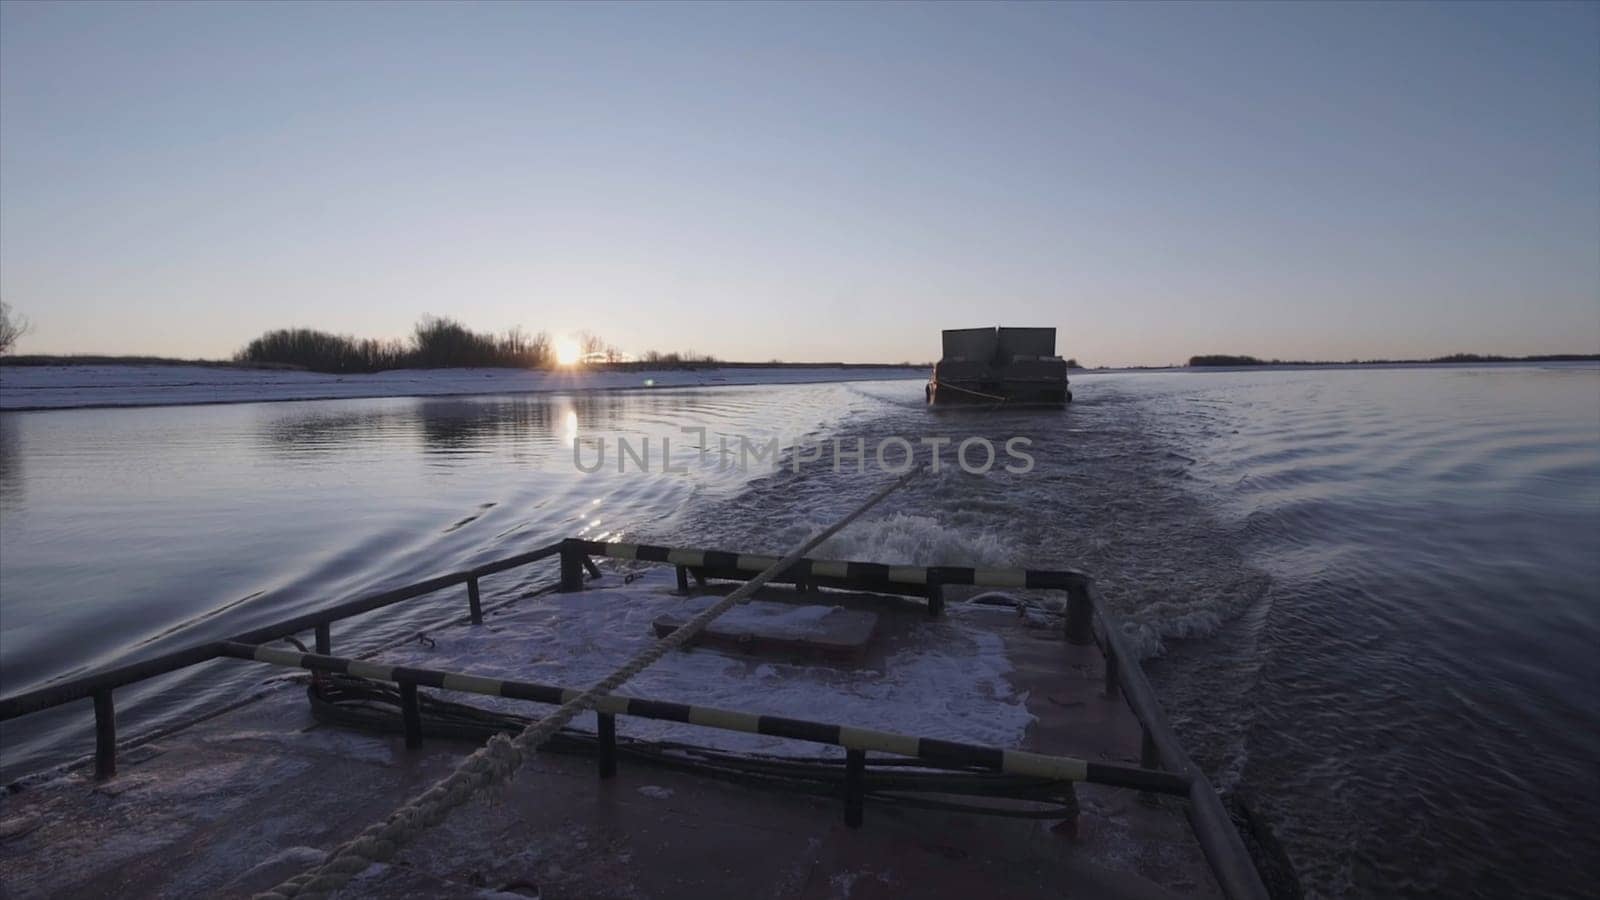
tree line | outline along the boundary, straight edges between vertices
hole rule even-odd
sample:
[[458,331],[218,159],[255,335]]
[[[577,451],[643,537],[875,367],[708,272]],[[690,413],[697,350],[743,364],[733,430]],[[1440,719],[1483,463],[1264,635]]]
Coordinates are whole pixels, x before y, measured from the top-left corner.
[[[403,339],[359,338],[307,328],[272,329],[251,341],[235,355],[235,362],[251,365],[289,366],[330,373],[359,373],[408,368],[499,367],[536,369],[555,367],[560,361],[551,337],[545,332],[527,333],[517,326],[499,333],[477,332],[451,318],[426,315],[415,325],[411,334]],[[628,362],[628,357],[596,335],[584,332],[573,338],[579,362],[592,365]],[[643,362],[666,365],[712,364],[718,361],[708,354],[649,351],[641,357]]]
[[453,319],[425,315],[415,326],[411,335],[404,339],[357,338],[308,328],[289,328],[269,331],[251,341],[234,356],[237,362],[259,365],[288,365],[321,372],[371,372],[401,368],[479,367],[488,366],[539,368],[555,364],[549,336],[542,332],[530,335],[515,327],[499,334],[475,332]]

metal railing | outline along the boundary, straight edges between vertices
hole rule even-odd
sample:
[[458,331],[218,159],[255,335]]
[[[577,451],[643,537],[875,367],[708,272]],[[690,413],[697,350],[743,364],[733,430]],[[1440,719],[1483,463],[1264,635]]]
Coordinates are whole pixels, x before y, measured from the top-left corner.
[[[407,745],[421,742],[416,693],[418,685],[439,686],[448,675],[455,685],[487,682],[482,677],[361,663],[331,656],[331,623],[466,584],[470,622],[481,625],[480,578],[559,556],[561,591],[581,590],[585,572],[598,577],[594,556],[676,565],[680,586],[687,587],[689,579],[748,580],[776,559],[764,556],[569,539],[531,551],[346,602],[239,634],[0,699],[0,722],[85,699],[92,699],[96,728],[95,775],[101,779],[115,775],[117,743],[113,692],[121,687],[219,658],[254,658],[261,645],[312,630],[317,653],[302,655],[300,667],[362,674],[357,667],[400,685]],[[801,587],[824,587],[924,597],[931,616],[942,612],[946,586],[993,586],[1065,592],[1064,638],[1075,645],[1098,644],[1104,657],[1107,697],[1123,696],[1142,729],[1140,768],[1118,767],[1114,777],[1083,779],[1187,797],[1187,816],[1218,884],[1229,898],[1266,898],[1268,893],[1216,790],[1179,744],[1135,656],[1129,653],[1114,620],[1096,606],[1090,576],[1070,570],[1002,570],[960,567],[913,567],[801,558],[772,580]],[[614,738],[614,712],[601,716],[601,739]],[[639,710],[621,709],[622,714],[647,715],[654,707],[647,702]],[[614,767],[614,754],[602,754],[602,774]],[[852,766],[864,765],[864,751],[850,750]],[[859,821],[859,800],[846,801]],[[526,684],[527,690],[562,690]]]
[[[992,769],[1007,774],[1057,781],[1078,781],[1181,796],[1188,795],[1189,781],[1176,774],[1145,768],[858,728],[844,725],[614,694],[601,699],[594,709],[611,726],[600,742],[602,760],[615,754],[614,718],[619,715],[689,724],[695,726],[839,746],[854,751],[872,751],[907,756],[936,766]],[[229,642],[223,649],[232,658],[315,672],[339,674],[411,687],[421,686],[560,706],[583,692],[577,688],[408,666],[391,666],[334,656]],[[402,730],[409,747],[421,746],[420,705],[414,691],[401,696]],[[615,773],[602,770],[602,778]]]
[[[561,555],[567,541],[335,605],[220,640],[214,640],[0,699],[0,722],[89,698],[94,702],[96,725],[96,776],[103,778],[115,774],[115,719],[113,693],[115,689],[225,656],[224,647],[229,642],[259,644],[313,630],[318,653],[331,651],[331,623],[431,594],[449,587],[467,585],[469,614],[473,625],[483,622],[478,580],[486,576]],[[579,578],[584,567],[579,560]]]

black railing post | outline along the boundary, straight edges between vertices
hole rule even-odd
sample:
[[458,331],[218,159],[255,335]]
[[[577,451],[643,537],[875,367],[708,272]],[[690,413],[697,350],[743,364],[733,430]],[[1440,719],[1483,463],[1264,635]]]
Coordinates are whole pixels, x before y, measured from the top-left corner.
[[943,585],[931,579],[927,584],[928,616],[936,618],[943,614],[945,604],[943,592]]
[[[1141,741],[1140,764],[1141,768],[1149,770],[1160,770],[1160,752],[1151,730],[1141,723]],[[1143,802],[1154,805],[1157,801],[1157,795],[1151,792],[1141,791],[1138,798]]]
[[111,689],[95,691],[92,695],[96,727],[96,778],[102,780],[110,778],[116,774],[116,738],[115,715]]
[[583,590],[583,580],[585,555],[577,542],[567,538],[560,544],[560,592],[574,592]]
[[686,594],[689,592],[689,575],[687,567],[679,564],[676,568],[677,587],[680,592]]
[[467,581],[470,618],[471,624],[478,625],[483,624],[478,578],[470,577]]
[[1067,588],[1068,598],[1065,631],[1067,642],[1078,645],[1086,645],[1094,642],[1092,622],[1093,618],[1093,603],[1088,585],[1084,583],[1077,583]]
[[405,744],[408,749],[415,749],[421,746],[422,740],[420,709],[417,685],[413,682],[401,682],[399,685],[401,697],[402,714]]
[[863,822],[864,804],[864,779],[866,755],[864,750],[847,750],[844,788],[845,796],[845,824],[851,828],[859,828]]
[[315,626],[315,644],[316,652],[321,655],[331,655],[331,626],[329,622],[324,622]]
[[1102,647],[1105,663],[1104,677],[1106,698],[1115,699],[1120,695],[1120,673],[1115,648],[1108,642]]
[[1141,749],[1140,762],[1141,768],[1155,770],[1160,768],[1160,757],[1159,750],[1150,729],[1141,725]]
[[616,755],[616,723],[614,714],[597,713],[597,734],[599,745],[598,749],[599,773],[600,778],[608,779],[614,776],[617,770]]

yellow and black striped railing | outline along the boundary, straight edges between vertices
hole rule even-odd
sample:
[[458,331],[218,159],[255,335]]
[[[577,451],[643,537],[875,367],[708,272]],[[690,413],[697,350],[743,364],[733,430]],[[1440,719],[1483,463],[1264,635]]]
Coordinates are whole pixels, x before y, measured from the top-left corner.
[[[1107,694],[1122,693],[1144,732],[1141,765],[1135,768],[748,713],[622,697],[601,701],[600,740],[614,734],[614,715],[632,715],[837,745],[847,750],[847,784],[858,784],[867,750],[920,758],[936,765],[966,765],[1060,780],[1119,784],[1145,791],[1188,794],[1188,813],[1198,840],[1225,895],[1240,898],[1265,897],[1258,873],[1210,782],[1181,749],[1135,657],[1128,652],[1116,624],[1094,605],[1091,578],[1077,571],[939,566],[925,567],[800,558],[773,580],[786,583],[928,597],[930,612],[938,613],[947,585],[1065,591],[1065,638],[1076,644],[1098,643],[1105,657]],[[331,623],[459,586],[466,586],[467,622],[482,624],[479,579],[555,557],[560,559],[559,590],[582,590],[586,574],[599,576],[591,557],[638,560],[674,565],[701,578],[749,580],[778,560],[769,556],[571,539],[285,619],[224,640],[214,640],[0,698],[0,722],[85,699],[92,699],[96,730],[95,769],[99,778],[116,772],[116,716],[111,694],[118,688],[215,659],[237,657],[392,681],[399,684],[407,732],[421,734],[416,694],[419,685],[555,703],[570,699],[570,689],[470,675],[344,659],[331,656]],[[260,645],[313,630],[317,653],[278,651]]]
[[[870,562],[800,558],[773,578],[773,582],[926,597],[930,615],[938,616],[944,609],[944,588],[962,586],[1063,591],[1067,594],[1065,631],[1069,642],[1091,644],[1093,609],[1089,593],[1090,577],[1075,570],[894,565]],[[777,556],[709,550],[674,548],[656,545],[569,539],[563,542],[563,590],[581,590],[584,567],[591,556],[677,565],[680,588],[687,589],[689,573],[702,581],[707,578],[746,580],[778,562]]]
[[[941,767],[975,768],[1048,780],[1095,783],[1182,796],[1189,791],[1188,779],[1169,772],[1003,748],[893,733],[844,725],[612,694],[598,700],[595,709],[602,716],[630,716],[843,747],[849,751],[878,752],[913,758]],[[223,646],[225,656],[317,672],[335,673],[403,685],[420,686],[555,705],[566,703],[583,693],[577,689],[515,680],[382,663],[227,641]],[[409,692],[402,702],[408,742],[415,746],[421,740],[415,694]],[[604,729],[614,742],[614,729]]]
[[[1086,586],[1090,579],[1083,573],[1070,570],[1050,570],[948,566],[905,566],[866,562],[802,558],[788,568],[779,580],[821,578],[850,582],[865,587],[876,585],[940,585],[1065,590]],[[656,545],[578,541],[585,553],[615,559],[648,561],[721,571],[759,572],[779,561],[778,557],[707,550],[679,549]]]

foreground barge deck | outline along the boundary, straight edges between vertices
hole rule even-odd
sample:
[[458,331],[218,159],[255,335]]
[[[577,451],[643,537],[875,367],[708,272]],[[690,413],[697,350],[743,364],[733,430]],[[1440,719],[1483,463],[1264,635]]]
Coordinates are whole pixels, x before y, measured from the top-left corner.
[[[1059,616],[953,602],[969,583],[1004,582],[1016,591],[1069,584],[1033,573],[893,567],[805,559],[789,572],[791,585],[763,587],[758,600],[804,608],[818,604],[873,610],[879,619],[875,640],[846,676],[809,663],[782,670],[824,686],[841,679],[894,688],[871,703],[912,707],[874,716],[869,705],[843,711],[837,721],[861,727],[930,725],[940,742],[1002,734],[1019,713],[1031,718],[1009,748],[1126,771],[1150,771],[1182,786],[1166,798],[1110,784],[1076,783],[1077,816],[1043,821],[904,807],[872,799],[773,792],[621,759],[609,777],[599,777],[594,759],[541,753],[516,778],[459,809],[415,844],[361,874],[339,896],[667,897],[717,895],[793,897],[964,896],[975,893],[1030,897],[1262,896],[1236,834],[1212,832],[1192,772],[1174,770],[1166,725],[1134,713],[1149,689],[1104,619],[1095,624],[1085,579]],[[302,676],[277,672],[278,688],[260,699],[154,742],[101,746],[96,765],[29,781],[0,800],[0,880],[7,896],[246,896],[290,877],[449,771],[475,744],[419,734],[367,734],[317,722],[306,701]],[[500,564],[435,580],[431,590],[467,583],[474,624],[432,633],[433,644],[389,648],[367,662],[397,683],[437,683],[426,672],[536,681],[556,671],[583,687],[588,672],[571,658],[555,667],[544,646],[562,632],[580,651],[597,639],[551,627],[588,611],[621,638],[649,640],[654,619],[726,588],[714,579],[747,577],[761,558],[569,540],[525,561],[561,556],[565,593],[542,593],[484,613],[476,582]],[[661,662],[670,671],[637,689],[669,693],[673,702],[728,706],[727,696],[688,688],[709,664],[727,681],[750,680],[744,711],[791,717],[817,710],[773,680],[773,663],[703,647]],[[739,752],[839,753],[831,746],[623,715],[616,722],[624,738],[695,741]],[[337,670],[325,623],[407,599],[404,588],[282,625],[316,632],[319,655],[265,650],[281,663]],[[992,698],[994,715],[980,703],[993,681],[921,685],[930,671],[958,671],[1002,659],[1011,695]],[[624,585],[615,572],[586,581],[583,566],[596,555],[676,563]],[[56,688],[0,701],[0,718],[12,718],[74,693]],[[153,668],[80,679],[77,697],[97,697]],[[208,646],[223,657],[293,632],[277,628]],[[525,701],[452,690],[451,698],[538,715]],[[943,650],[984,634],[982,660]],[[947,656],[951,667],[928,671],[906,663]],[[1165,748],[1169,772],[1157,772]]]

